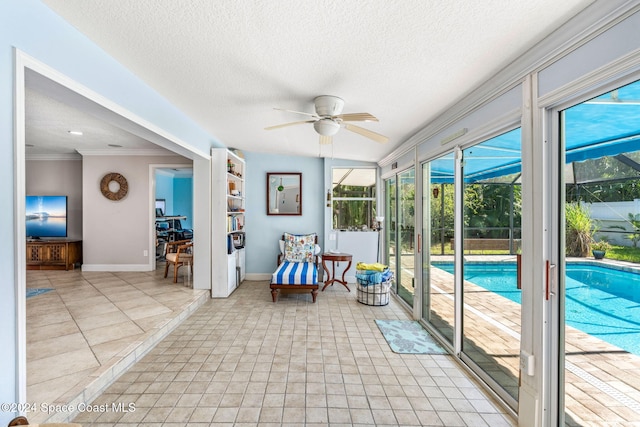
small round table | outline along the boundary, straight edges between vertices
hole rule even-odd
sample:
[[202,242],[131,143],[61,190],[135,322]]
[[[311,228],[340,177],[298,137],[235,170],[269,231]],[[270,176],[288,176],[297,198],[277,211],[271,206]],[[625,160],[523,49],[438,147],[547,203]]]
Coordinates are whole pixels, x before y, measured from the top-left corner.
[[[334,253],[328,252],[322,254],[322,262],[323,268],[327,275],[324,286],[322,289],[323,292],[327,286],[331,285],[335,282],[341,283],[350,293],[350,290],[345,279],[345,275],[351,266],[352,262],[352,255],[347,253]],[[342,274],[342,280],[335,278],[335,263],[340,261],[348,261],[348,264]],[[332,271],[330,275],[329,270],[326,264],[327,261],[331,261],[332,265]]]

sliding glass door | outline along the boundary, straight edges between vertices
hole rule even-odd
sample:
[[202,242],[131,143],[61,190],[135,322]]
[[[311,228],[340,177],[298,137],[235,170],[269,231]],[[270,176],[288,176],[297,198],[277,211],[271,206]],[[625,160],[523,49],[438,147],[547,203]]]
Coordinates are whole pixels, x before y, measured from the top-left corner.
[[453,267],[454,257],[454,177],[455,162],[453,153],[449,153],[422,165],[422,205],[423,209],[422,226],[422,236],[430,236],[423,245],[421,262],[422,266],[423,297],[422,318],[429,324],[438,331],[442,338],[452,346],[454,345],[455,305],[455,284]]
[[640,80],[559,112],[560,137],[557,185],[561,201],[558,209],[559,223],[565,226],[558,234],[558,298],[552,297],[560,341],[558,360],[560,383],[558,394],[558,423],[569,426],[584,425],[636,425],[640,417]]
[[464,356],[470,360],[472,368],[488,382],[503,399],[515,407],[518,399],[520,342],[521,294],[517,280],[516,252],[520,242],[521,199],[520,194],[521,134],[519,128],[463,150],[463,175],[462,264],[463,332],[462,351]]
[[[385,239],[387,248],[386,255],[386,263],[389,267],[391,271],[396,271],[398,250],[397,245],[396,233],[397,223],[397,195],[396,180],[395,176],[385,180],[386,207],[384,227],[385,227]],[[397,293],[397,278],[394,278],[392,289]]]
[[401,299],[411,306],[413,306],[415,287],[415,246],[415,169],[411,168],[385,181],[386,197],[386,212],[387,222],[386,241],[388,242],[387,263],[394,274],[394,283],[392,288]]
[[415,276],[414,271],[415,257],[415,169],[413,168],[398,174],[398,223],[397,228],[398,244],[398,259],[396,269],[397,293],[408,305],[413,306],[415,286]]

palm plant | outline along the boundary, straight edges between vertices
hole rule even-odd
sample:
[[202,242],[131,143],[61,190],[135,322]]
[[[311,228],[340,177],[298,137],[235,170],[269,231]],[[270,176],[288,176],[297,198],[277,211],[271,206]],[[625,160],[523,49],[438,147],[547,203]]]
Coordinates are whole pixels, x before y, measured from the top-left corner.
[[596,230],[595,223],[592,219],[588,208],[582,204],[578,203],[566,203],[565,208],[566,232],[565,242],[566,248],[566,255],[573,257],[585,257],[589,256],[591,243],[593,242],[593,235]]

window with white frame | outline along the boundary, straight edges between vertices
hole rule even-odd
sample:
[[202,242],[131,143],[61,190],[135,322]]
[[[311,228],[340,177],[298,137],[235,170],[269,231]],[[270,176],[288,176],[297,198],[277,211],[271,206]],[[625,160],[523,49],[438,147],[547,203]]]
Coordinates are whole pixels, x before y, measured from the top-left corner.
[[332,168],[332,229],[360,229],[373,227],[376,214],[376,168]]

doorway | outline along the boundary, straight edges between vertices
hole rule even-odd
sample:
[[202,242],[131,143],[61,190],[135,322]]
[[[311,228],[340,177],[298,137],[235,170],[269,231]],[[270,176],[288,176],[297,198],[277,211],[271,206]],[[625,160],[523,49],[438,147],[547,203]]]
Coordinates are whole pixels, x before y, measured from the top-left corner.
[[[194,176],[209,177],[210,159],[205,159],[196,153],[192,153],[148,129],[136,124],[134,118],[126,119],[106,106],[98,104],[100,97],[34,60],[25,56],[18,52],[16,56],[16,122],[16,143],[15,148],[16,164],[15,187],[16,199],[15,218],[25,218],[26,177],[25,173],[27,136],[32,129],[28,128],[31,111],[28,104],[29,90],[36,89],[50,97],[46,102],[69,103],[68,108],[75,102],[80,102],[86,114],[90,103],[106,116],[93,117],[95,121],[106,120],[114,126],[113,122],[126,122],[128,127],[126,132],[133,132],[132,127],[138,129],[141,135],[155,135],[152,142],[146,141],[157,149],[159,140],[163,139],[167,147],[173,147],[178,155],[187,156],[193,160]],[[27,333],[25,320],[27,315],[26,293],[27,289],[25,246],[26,238],[24,222],[17,221],[15,237],[17,243],[16,258],[16,306],[18,345],[17,363],[18,377],[18,393],[20,401],[27,402]],[[153,221],[153,203],[145,192],[143,196],[145,208],[145,230],[152,228],[147,225]],[[205,206],[210,204],[210,193],[194,190],[194,201]],[[195,225],[202,224],[203,236],[208,236],[210,228],[208,217],[194,218]],[[209,239],[203,238],[202,243],[203,260],[211,259],[207,252]],[[153,248],[151,240],[145,242],[136,250],[142,257],[146,247]],[[81,272],[77,270],[71,274],[81,276]],[[47,391],[56,390],[55,386],[51,385]],[[203,283],[209,275],[202,274]],[[65,96],[59,99],[55,95],[59,96],[63,92]],[[84,372],[82,378],[91,378]],[[147,182],[146,176],[139,182]],[[206,273],[205,260],[202,264]],[[49,402],[55,399],[44,399]],[[194,277],[199,274],[196,270]],[[196,200],[198,194],[202,195]]]

